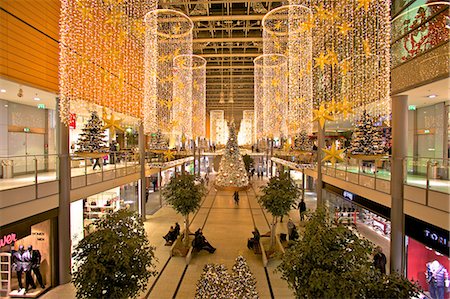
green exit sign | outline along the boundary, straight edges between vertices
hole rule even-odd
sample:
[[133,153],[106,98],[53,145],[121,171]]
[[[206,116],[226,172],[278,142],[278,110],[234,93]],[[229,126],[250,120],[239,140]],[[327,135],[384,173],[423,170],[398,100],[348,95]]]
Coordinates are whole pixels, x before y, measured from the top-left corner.
[[40,104],[37,105],[37,108],[40,109],[45,109],[45,104],[40,103]]
[[24,127],[23,131],[28,133],[29,131],[30,133],[30,128],[26,127]]
[[416,106],[414,105],[409,105],[408,108],[409,111],[415,111],[416,110]]

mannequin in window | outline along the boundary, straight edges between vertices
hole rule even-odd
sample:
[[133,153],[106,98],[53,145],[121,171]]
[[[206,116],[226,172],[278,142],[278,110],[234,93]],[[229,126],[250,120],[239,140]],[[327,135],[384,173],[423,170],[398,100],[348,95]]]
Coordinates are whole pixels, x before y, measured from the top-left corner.
[[23,290],[22,277],[22,273],[24,268],[24,264],[22,261],[22,256],[25,252],[24,247],[23,245],[20,245],[18,250],[12,252],[12,268],[17,274],[18,283],[19,287],[19,292],[22,288]]
[[42,276],[40,272],[41,256],[39,250],[33,250],[33,248],[30,244],[30,246],[28,246],[28,252],[30,253],[31,257],[31,269],[34,273],[38,282],[42,289],[46,288],[45,287]]
[[436,260],[432,261],[434,262],[427,263],[427,267],[426,278],[429,285],[429,289],[430,295],[432,299],[444,299],[445,293],[445,288],[449,286],[448,274],[447,269]]
[[26,290],[27,291],[28,291],[30,284],[32,288],[32,289],[36,289],[36,286],[31,274],[32,268],[32,252],[28,251],[25,251],[22,255],[23,271],[25,272]]

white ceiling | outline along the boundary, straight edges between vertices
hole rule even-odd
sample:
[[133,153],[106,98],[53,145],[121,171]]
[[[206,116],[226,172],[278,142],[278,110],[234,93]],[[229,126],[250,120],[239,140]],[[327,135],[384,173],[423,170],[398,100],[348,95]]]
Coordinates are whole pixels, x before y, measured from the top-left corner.
[[[433,82],[411,90],[401,93],[403,95],[408,95],[408,105],[416,105],[417,108],[431,105],[450,100],[450,78],[446,78],[441,80]],[[434,98],[429,98],[428,95],[438,95]]]
[[[56,103],[56,94],[52,93],[28,86],[20,84],[7,80],[0,78],[0,99],[31,106],[37,107],[38,104],[44,104],[46,108],[55,109]],[[18,94],[20,89],[22,89],[22,97],[19,97]],[[39,98],[39,101],[33,99],[35,98]]]

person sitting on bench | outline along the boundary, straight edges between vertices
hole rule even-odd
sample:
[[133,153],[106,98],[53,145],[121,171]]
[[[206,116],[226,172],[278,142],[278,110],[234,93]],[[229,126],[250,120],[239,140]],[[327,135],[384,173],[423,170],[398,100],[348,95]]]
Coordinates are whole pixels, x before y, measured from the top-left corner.
[[253,236],[253,237],[248,239],[247,246],[249,249],[254,250],[255,250],[255,245],[256,247],[258,243],[259,245],[260,235],[260,234],[257,228],[255,226],[255,230],[252,232]]
[[208,251],[210,253],[214,253],[216,249],[207,241],[202,232],[202,230],[200,227],[195,233],[195,237],[192,243],[193,248],[199,251],[203,249],[204,250]]
[[294,241],[298,239],[299,237],[299,236],[296,226],[294,225],[292,229],[291,234],[289,236],[289,241]]
[[173,242],[176,238],[175,234],[175,230],[173,226],[171,226],[169,232],[164,236],[163,237],[166,241],[167,242]]
[[180,224],[179,226],[178,222],[175,223],[174,232],[174,236],[175,234],[174,240],[176,240],[176,239],[180,234]]

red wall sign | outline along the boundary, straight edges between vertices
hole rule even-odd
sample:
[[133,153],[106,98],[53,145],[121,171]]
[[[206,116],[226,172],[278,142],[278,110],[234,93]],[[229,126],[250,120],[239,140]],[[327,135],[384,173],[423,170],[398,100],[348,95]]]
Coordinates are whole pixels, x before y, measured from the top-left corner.
[[4,246],[9,245],[14,242],[18,240],[16,240],[16,234],[14,233],[10,233],[12,234],[4,235],[0,240],[0,248]]
[[70,113],[69,120],[69,128],[74,129],[76,129],[76,114],[74,113]]

